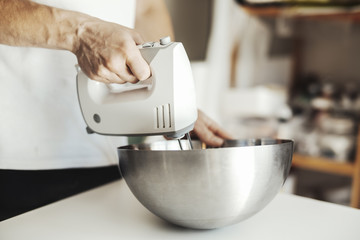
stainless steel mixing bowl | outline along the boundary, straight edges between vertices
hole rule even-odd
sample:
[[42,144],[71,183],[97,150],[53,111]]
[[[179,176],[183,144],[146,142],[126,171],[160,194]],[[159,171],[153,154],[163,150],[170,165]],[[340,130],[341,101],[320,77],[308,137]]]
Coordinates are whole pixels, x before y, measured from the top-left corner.
[[178,141],[166,141],[147,144],[131,145],[118,148],[121,173],[132,192],[141,203],[154,214],[172,223],[185,227],[199,229],[213,229],[236,223],[248,218],[262,209],[274,198],[287,178],[291,164],[293,149],[293,140],[265,140],[256,139],[252,140],[236,140],[226,141],[223,147],[202,149],[199,141],[193,141],[193,150],[189,150],[188,140],[182,140],[181,143],[184,150],[180,150]]

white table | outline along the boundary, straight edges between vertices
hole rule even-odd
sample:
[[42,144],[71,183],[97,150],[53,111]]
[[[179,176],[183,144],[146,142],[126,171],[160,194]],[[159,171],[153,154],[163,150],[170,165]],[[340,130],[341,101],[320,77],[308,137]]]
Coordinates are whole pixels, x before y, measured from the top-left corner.
[[238,224],[214,230],[194,230],[177,227],[169,224],[155,216],[142,206],[133,196],[123,180],[121,180],[66,199],[4,221],[0,223],[0,240],[23,239],[30,240],[34,239],[38,240],[47,239],[55,240],[84,239],[88,240],[95,239],[122,239],[126,240],[139,239],[204,239],[208,240],[215,239],[260,240],[264,239],[287,240],[321,240],[360,240],[360,210],[286,194],[281,193],[261,212],[249,219]]

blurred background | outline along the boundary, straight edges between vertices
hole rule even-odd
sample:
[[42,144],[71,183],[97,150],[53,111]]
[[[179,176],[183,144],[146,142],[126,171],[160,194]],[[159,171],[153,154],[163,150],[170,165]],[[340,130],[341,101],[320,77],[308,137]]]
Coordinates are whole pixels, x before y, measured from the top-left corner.
[[284,187],[284,191],[304,196],[350,206],[360,208],[360,156],[356,156],[360,149],[358,130],[360,107],[360,2],[344,0],[332,1],[309,1],[231,0],[166,0],[173,20],[176,40],[183,42],[192,63],[194,77],[196,82],[198,106],[238,138],[287,138],[295,140],[295,151],[291,173]]

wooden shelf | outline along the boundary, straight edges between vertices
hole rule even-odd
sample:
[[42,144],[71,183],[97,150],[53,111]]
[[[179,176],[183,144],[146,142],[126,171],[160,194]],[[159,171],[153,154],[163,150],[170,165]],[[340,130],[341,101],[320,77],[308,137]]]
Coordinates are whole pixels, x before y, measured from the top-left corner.
[[295,167],[303,168],[304,169],[321,171],[322,172],[335,174],[339,175],[343,175],[347,176],[352,177],[354,173],[354,164],[352,163],[345,162],[341,162],[337,160],[318,157],[307,156],[298,154],[294,154],[293,156],[293,160],[292,165]]
[[274,17],[283,16],[290,17],[298,19],[313,19],[336,20],[343,20],[347,21],[360,22],[360,9],[345,11],[337,11],[330,8],[325,8],[322,10],[319,8],[318,12],[315,8],[310,8],[288,7],[289,8],[283,7],[256,7],[242,6],[240,5],[243,10],[252,15],[268,17]]
[[355,159],[353,163],[320,157],[306,156],[298,154],[293,155],[292,167],[310,170],[322,172],[339,175],[347,176],[352,178],[352,182],[351,199],[350,206],[356,208],[360,208],[360,124],[358,130],[356,148],[356,155]]

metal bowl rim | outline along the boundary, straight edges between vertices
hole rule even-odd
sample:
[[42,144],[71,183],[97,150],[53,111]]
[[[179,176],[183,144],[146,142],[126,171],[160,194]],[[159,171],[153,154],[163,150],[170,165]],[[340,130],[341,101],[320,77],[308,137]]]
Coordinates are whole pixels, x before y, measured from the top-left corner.
[[[294,141],[290,139],[259,139],[253,138],[255,139],[243,139],[225,140],[225,143],[244,142],[257,142],[262,141],[260,142],[265,144],[254,145],[234,146],[218,147],[202,149],[194,149],[190,150],[186,149],[185,150],[175,149],[160,149],[162,150],[154,149],[139,149],[139,147],[142,148],[146,148],[141,146],[151,146],[152,144],[163,143],[173,141],[178,141],[176,140],[169,140],[159,141],[151,143],[132,144],[118,147],[118,151],[122,151],[143,152],[182,152],[189,151],[193,152],[202,151],[216,151],[228,149],[235,149],[253,147],[259,148],[260,147],[271,147],[285,145],[293,145]],[[193,140],[193,142],[199,142],[199,140]],[[187,140],[183,140],[180,141],[186,141],[187,143]]]

